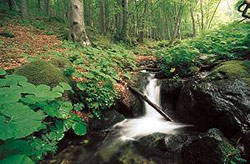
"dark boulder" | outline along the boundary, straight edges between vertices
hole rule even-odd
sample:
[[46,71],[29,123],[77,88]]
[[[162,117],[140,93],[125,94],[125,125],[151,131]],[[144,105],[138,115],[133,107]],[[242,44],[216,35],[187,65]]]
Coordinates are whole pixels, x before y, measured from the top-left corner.
[[166,79],[164,80],[160,80],[161,86],[161,105],[163,110],[176,110],[176,107],[178,102],[178,98],[182,89],[183,85],[183,81],[179,80],[175,81],[177,80],[170,79]]
[[184,146],[182,150],[182,159],[184,164],[221,164],[230,163],[230,161],[234,161],[234,163],[237,158],[240,158],[240,151],[232,146],[223,136],[219,130],[215,129],[211,129],[205,134],[200,135],[199,137],[193,140]]
[[219,129],[228,137],[232,137],[243,130],[249,126],[250,118],[250,71],[249,73],[250,65],[250,61],[232,61],[224,63],[220,66],[212,71],[207,77],[198,81],[193,80],[188,82],[182,90],[178,102],[177,109],[178,113],[183,119],[183,121],[199,126],[201,129],[206,130],[210,128],[215,127]]
[[102,117],[101,119],[95,118],[91,119],[90,126],[93,130],[102,130],[107,129],[111,127],[117,123],[125,119],[125,117],[121,114],[115,110],[107,110],[103,112]]

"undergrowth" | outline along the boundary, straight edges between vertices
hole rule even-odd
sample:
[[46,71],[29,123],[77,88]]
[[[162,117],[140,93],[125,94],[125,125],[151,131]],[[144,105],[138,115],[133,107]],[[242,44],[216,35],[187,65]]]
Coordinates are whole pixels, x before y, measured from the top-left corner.
[[[249,53],[250,45],[250,23],[243,23],[241,24],[234,24],[222,27],[218,30],[213,31],[201,34],[198,38],[184,41],[177,45],[169,48],[165,48],[158,51],[157,54],[158,57],[161,62],[160,67],[164,71],[166,75],[172,75],[178,74],[181,76],[186,76],[190,75],[192,66],[199,66],[203,64],[209,64],[216,61],[221,60],[225,60],[236,59],[241,57]],[[205,56],[205,59],[202,59],[202,56]]]
[[63,101],[63,95],[65,91],[72,91],[72,89],[67,83],[61,83],[57,86],[52,88],[46,85],[40,85],[36,86],[28,82],[25,77],[13,74],[8,75],[4,70],[0,70],[0,138],[1,142],[0,149],[0,163],[21,163],[24,161],[27,163],[33,163],[43,159],[47,154],[56,152],[58,142],[63,139],[65,133],[71,129],[78,135],[84,135],[87,130],[87,125],[83,119],[73,111],[79,110],[73,106],[77,106],[68,101]]

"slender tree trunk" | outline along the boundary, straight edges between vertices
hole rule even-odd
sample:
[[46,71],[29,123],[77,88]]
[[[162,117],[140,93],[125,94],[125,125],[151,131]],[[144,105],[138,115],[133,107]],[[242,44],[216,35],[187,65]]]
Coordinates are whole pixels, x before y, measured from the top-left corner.
[[203,4],[203,0],[200,0],[200,4],[201,16],[201,30],[204,30],[204,15]]
[[218,5],[217,3],[216,9],[215,9],[211,18],[208,25],[208,29],[210,29],[211,24],[218,9],[221,2],[221,0],[219,0]]
[[69,39],[75,42],[77,42],[84,46],[90,45],[91,43],[87,35],[85,28],[84,20],[83,7],[83,1],[81,0],[71,0],[70,3],[71,3],[70,6],[70,32]]
[[190,11],[192,23],[192,28],[193,34],[192,34],[194,38],[196,35],[196,31],[195,20],[193,11],[193,7],[191,6],[190,6]]
[[8,0],[9,10],[13,10],[14,4],[13,0]]
[[21,3],[21,8],[22,18],[24,19],[28,19],[29,15],[28,16],[27,2],[26,0],[22,0]]
[[143,20],[140,21],[141,23],[139,34],[139,43],[143,43],[145,32],[145,26],[147,13],[148,8],[147,10],[148,6],[148,0],[144,0],[144,9],[143,16]]
[[176,24],[173,35],[169,43],[169,45],[172,45],[174,41],[178,34],[180,27],[181,21],[182,13],[184,6],[182,3],[180,6],[176,20]]
[[38,0],[37,2],[37,6],[40,11],[41,11],[41,0]]
[[128,33],[127,34],[128,30],[127,26],[128,12],[127,14],[128,8],[128,0],[122,0],[122,11],[123,9],[122,13],[123,17],[122,15],[122,29],[121,33],[123,38],[121,39],[125,40],[127,39]]
[[49,16],[49,4],[50,0],[44,0],[45,11],[47,16]]
[[106,25],[106,16],[105,7],[104,0],[100,0],[99,3],[100,1],[100,20],[101,18],[100,24],[100,28],[103,33],[106,33],[107,30]]

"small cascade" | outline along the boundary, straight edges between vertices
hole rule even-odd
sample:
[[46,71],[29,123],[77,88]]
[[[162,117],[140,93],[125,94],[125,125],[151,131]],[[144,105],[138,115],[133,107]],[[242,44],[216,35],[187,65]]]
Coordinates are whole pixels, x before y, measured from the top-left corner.
[[[178,128],[184,127],[185,126],[177,123],[166,121],[155,109],[151,107],[148,103],[144,102],[145,106],[145,112],[144,116],[134,119],[127,119],[115,125],[114,128],[119,128],[120,138],[120,139],[124,141],[127,140],[133,140],[137,138],[159,132],[159,133],[172,134],[176,132],[175,130]],[[154,79],[155,74],[151,73],[147,74],[146,73],[148,83],[144,89],[143,93],[154,103],[160,106],[160,84],[159,86],[158,81],[155,77]]]

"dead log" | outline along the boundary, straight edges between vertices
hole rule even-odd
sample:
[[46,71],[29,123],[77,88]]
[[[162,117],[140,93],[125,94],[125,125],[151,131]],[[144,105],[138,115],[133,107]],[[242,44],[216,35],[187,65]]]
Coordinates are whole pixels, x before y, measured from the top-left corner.
[[162,116],[168,121],[174,122],[172,121],[174,120],[170,117],[164,112],[163,111],[160,107],[148,99],[148,97],[135,88],[130,85],[127,86],[130,88],[131,92],[132,91],[142,98],[144,100],[151,106]]

